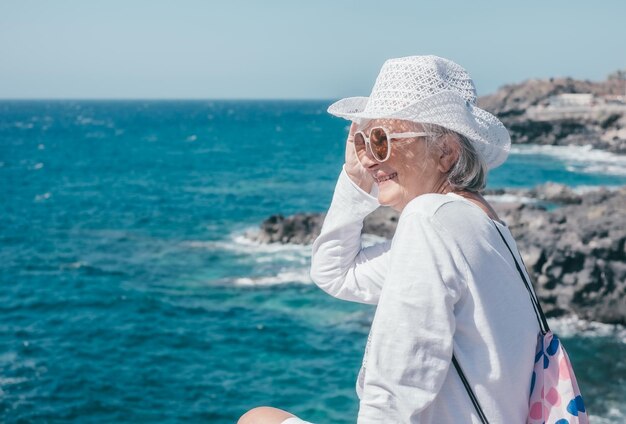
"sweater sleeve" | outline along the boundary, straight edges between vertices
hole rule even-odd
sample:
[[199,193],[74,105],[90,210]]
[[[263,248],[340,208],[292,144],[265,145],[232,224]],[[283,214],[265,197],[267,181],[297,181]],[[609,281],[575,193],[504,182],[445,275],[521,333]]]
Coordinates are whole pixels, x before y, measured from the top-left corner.
[[419,212],[401,216],[392,245],[387,278],[379,300],[372,326],[371,339],[357,424],[420,422],[419,416],[436,398],[448,373],[453,351],[453,336],[455,329],[454,306],[467,286],[467,268],[453,239],[434,217],[423,216]]
[[[365,248],[361,248],[361,233],[364,218],[380,206],[377,198],[366,192],[353,182],[343,168],[337,181],[332,201],[324,220],[320,234],[313,243],[312,250],[310,275],[313,281],[325,292],[339,299],[369,304],[377,304],[385,277],[391,241],[387,241]],[[373,192],[378,187],[374,186]]]

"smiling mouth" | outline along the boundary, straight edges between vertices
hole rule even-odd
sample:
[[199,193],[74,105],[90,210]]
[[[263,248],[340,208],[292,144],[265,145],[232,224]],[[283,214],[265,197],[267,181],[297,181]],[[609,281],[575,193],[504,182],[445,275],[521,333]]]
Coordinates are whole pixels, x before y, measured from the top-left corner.
[[397,177],[397,173],[395,172],[387,176],[380,178],[375,178],[375,180],[377,183],[381,183],[385,181],[387,181],[396,177]]

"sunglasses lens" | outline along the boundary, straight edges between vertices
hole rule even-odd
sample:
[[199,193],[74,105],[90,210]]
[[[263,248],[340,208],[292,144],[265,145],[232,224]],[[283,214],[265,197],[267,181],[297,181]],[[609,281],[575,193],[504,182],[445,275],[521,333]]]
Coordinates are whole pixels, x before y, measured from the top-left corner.
[[356,153],[358,157],[361,157],[364,152],[365,152],[366,146],[365,140],[362,133],[360,132],[359,132],[354,135],[354,145]]
[[373,154],[377,160],[382,161],[386,159],[389,151],[389,144],[388,140],[387,135],[383,128],[375,128],[371,130],[370,139],[370,143]]

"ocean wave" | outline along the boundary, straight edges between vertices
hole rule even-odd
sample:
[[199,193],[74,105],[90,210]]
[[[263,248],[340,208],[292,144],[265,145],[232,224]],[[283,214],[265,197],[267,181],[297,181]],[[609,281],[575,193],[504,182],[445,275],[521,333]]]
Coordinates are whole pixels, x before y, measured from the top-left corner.
[[[236,255],[231,259],[233,275],[212,281],[218,284],[241,286],[270,286],[291,283],[312,284],[309,274],[311,250],[310,245],[285,244],[278,243],[266,244],[249,239],[244,235],[251,229],[247,228],[230,233],[225,240],[187,240],[180,243],[182,247],[193,249],[200,249],[215,252],[226,252]],[[242,274],[242,269],[247,269]]]
[[626,176],[626,164],[610,165],[612,164],[593,164],[587,165],[582,164],[578,165],[567,165],[566,168],[567,171],[576,173],[599,174],[610,174],[615,175]]
[[311,253],[311,246],[286,243],[260,243],[245,236],[256,229],[247,228],[232,233],[224,240],[209,241],[191,240],[181,243],[185,246],[195,249],[206,249],[214,251],[227,251],[240,256],[239,261],[257,271],[249,275],[232,277],[221,280],[221,283],[242,287],[263,287],[287,284],[312,284],[309,272]]
[[51,193],[50,192],[46,192],[46,193],[36,195],[34,199],[35,202],[39,202],[44,201],[50,198],[51,197]]
[[551,330],[560,337],[590,337],[588,338],[604,337],[611,338],[620,342],[626,345],[626,327],[619,324],[610,324],[582,319],[574,315],[558,318],[549,318],[548,322]]
[[525,196],[520,195],[508,194],[503,194],[501,195],[486,195],[484,196],[486,200],[491,201],[495,203],[536,203],[537,199]]
[[311,245],[304,245],[288,243],[262,243],[252,240],[245,236],[246,232],[257,230],[252,227],[243,231],[239,231],[229,234],[226,240],[207,241],[195,240],[189,240],[181,242],[181,245],[186,247],[213,250],[223,250],[245,254],[279,254],[292,253],[302,255],[310,255]]
[[0,391],[2,387],[5,387],[11,385],[20,384],[24,382],[28,381],[28,379],[23,377],[6,377],[0,376]]
[[241,277],[233,279],[233,284],[237,286],[272,286],[292,283],[311,284],[313,283],[309,275],[309,269],[307,266],[306,268],[286,270],[278,273],[278,274],[269,276],[247,277]]
[[552,156],[564,162],[568,171],[577,173],[600,174],[605,174],[626,176],[626,155],[621,155],[603,150],[598,149],[594,149],[592,145],[574,146],[532,145],[517,145],[511,147],[510,153],[521,155],[532,155],[536,154],[543,155]]
[[368,247],[377,244],[387,241],[387,239],[383,237],[371,234],[362,234],[361,239],[362,248]]
[[593,416],[593,424],[609,424],[622,423],[626,422],[626,416],[623,411],[616,407],[612,406],[608,408],[608,412],[603,416]]
[[[191,240],[182,242],[182,245],[190,247],[211,250],[224,250],[236,253],[253,255],[256,262],[261,263],[271,262],[278,259],[288,262],[292,262],[303,263],[303,261],[309,262],[311,254],[311,243],[306,245],[291,243],[263,243],[250,239],[244,235],[249,231],[257,231],[257,228],[252,227],[244,231],[238,231],[231,234],[227,240],[215,241],[195,241]],[[364,233],[361,238],[363,248],[367,247],[387,241],[385,237]]]
[[111,119],[94,119],[94,118],[81,115],[77,115],[75,123],[78,125],[85,126],[103,126],[109,128],[114,128],[115,124]]
[[[586,185],[578,185],[580,186],[570,187],[576,194],[583,195],[590,192],[597,191],[599,187],[598,186]],[[610,191],[617,191],[621,189],[621,186],[603,186],[601,187]]]

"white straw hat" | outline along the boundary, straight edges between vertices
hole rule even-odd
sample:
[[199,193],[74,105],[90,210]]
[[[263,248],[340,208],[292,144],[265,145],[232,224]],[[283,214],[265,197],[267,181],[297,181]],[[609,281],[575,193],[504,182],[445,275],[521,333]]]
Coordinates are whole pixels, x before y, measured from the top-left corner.
[[488,112],[476,106],[477,96],[475,86],[467,71],[453,61],[432,55],[388,59],[383,65],[369,97],[353,97],[345,98],[334,103],[327,109],[330,114],[360,123],[364,120],[385,118],[407,120],[415,122],[436,124],[462,134],[471,140],[489,169],[499,166],[506,160],[510,149],[510,135],[500,120]]

